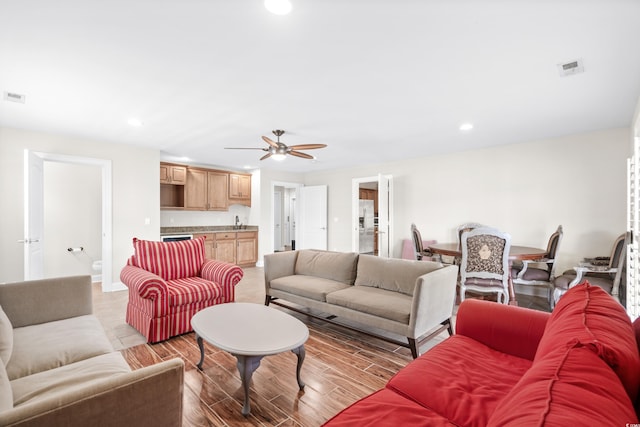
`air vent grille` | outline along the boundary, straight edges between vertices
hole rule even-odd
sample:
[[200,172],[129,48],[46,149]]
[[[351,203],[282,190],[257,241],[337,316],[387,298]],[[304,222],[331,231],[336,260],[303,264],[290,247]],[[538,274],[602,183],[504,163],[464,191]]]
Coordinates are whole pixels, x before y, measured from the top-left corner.
[[20,94],[12,92],[4,92],[4,100],[12,102],[20,103],[24,104],[26,99],[26,97],[24,94]]
[[563,63],[557,64],[558,69],[561,77],[563,77],[578,74],[584,72],[584,65],[582,59],[578,59],[570,61]]

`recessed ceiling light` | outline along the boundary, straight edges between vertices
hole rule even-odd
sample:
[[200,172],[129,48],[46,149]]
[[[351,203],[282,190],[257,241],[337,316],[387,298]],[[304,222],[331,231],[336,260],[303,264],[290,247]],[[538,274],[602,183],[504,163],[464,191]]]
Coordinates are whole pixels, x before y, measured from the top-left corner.
[[127,122],[130,126],[135,127],[139,127],[143,125],[143,122],[140,120],[136,118],[130,118]]
[[458,128],[462,131],[470,131],[472,128],[473,130],[473,124],[469,123],[464,123]]
[[292,7],[290,1],[286,0],[265,0],[264,3],[266,9],[272,13],[278,15],[286,15],[291,11]]

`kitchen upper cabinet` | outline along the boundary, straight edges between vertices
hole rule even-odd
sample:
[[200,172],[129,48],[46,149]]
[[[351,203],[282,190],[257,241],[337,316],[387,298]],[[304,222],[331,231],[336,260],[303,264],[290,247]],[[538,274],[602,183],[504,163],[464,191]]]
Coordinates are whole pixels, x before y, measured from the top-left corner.
[[168,163],[160,163],[160,184],[185,185],[186,182],[187,170],[186,166],[172,164]]
[[229,176],[229,198],[230,204],[242,204],[251,207],[251,175],[246,174],[230,173]]
[[204,169],[192,168],[187,168],[187,178],[185,188],[185,209],[194,210],[228,210],[228,173]]
[[161,209],[184,209],[184,197],[186,178],[187,168],[183,166],[166,163],[160,163],[160,205]]

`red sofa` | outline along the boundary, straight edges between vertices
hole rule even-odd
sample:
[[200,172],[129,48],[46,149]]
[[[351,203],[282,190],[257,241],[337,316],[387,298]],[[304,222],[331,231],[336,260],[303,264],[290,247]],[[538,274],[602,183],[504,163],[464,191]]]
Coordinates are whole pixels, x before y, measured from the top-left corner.
[[147,342],[154,343],[192,331],[190,320],[198,311],[210,306],[234,301],[234,287],[243,277],[243,270],[236,265],[216,260],[205,258],[204,237],[194,239],[172,242],[162,242],[133,239],[134,253],[121,272],[121,280],[129,288],[129,298],[127,306],[126,321],[147,338]]
[[465,300],[459,307],[456,323],[456,333],[400,370],[384,388],[344,409],[324,425],[329,426],[511,426],[560,426],[575,425],[622,426],[639,422],[634,408],[640,385],[640,359],[633,326],[622,307],[600,288],[584,283],[569,290],[560,300],[552,314],[477,300]]

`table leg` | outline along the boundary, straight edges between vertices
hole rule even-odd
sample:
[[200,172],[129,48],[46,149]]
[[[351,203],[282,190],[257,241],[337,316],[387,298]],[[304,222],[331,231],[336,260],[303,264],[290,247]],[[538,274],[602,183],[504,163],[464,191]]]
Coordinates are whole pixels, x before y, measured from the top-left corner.
[[297,380],[300,390],[301,390],[305,387],[305,383],[301,380],[300,374],[301,368],[305,358],[306,352],[303,344],[301,346],[292,350],[293,353],[297,355],[297,371],[296,369]]
[[244,401],[242,413],[245,417],[249,415],[250,411],[250,407],[249,388],[251,379],[254,371],[259,367],[262,356],[253,356],[235,355],[237,359],[237,365],[241,379],[244,392]]
[[200,350],[201,356],[200,360],[197,365],[198,369],[201,370],[202,370],[202,366],[204,359],[204,348],[203,339],[199,336],[196,333],[196,338],[198,346]]

